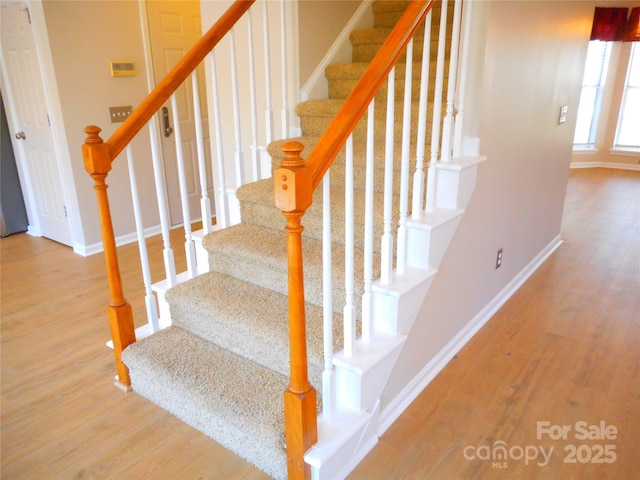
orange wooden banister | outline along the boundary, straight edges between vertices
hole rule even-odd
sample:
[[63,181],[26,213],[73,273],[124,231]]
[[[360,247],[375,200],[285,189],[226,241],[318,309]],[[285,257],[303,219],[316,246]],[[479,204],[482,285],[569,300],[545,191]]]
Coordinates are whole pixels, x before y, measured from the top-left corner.
[[313,190],[318,186],[326,172],[371,102],[386,79],[407,45],[436,0],[419,0],[411,3],[359,80],[318,142],[308,157],[306,163],[312,172]]
[[435,1],[425,0],[412,2],[340,109],[305,162],[300,156],[304,146],[297,142],[289,142],[281,146],[285,156],[280,168],[274,171],[275,203],[282,211],[287,220],[288,257],[290,349],[291,375],[289,387],[285,394],[285,418],[288,470],[289,479],[308,479],[311,475],[310,469],[304,462],[304,454],[317,440],[316,392],[309,383],[307,369],[305,299],[304,295],[302,237],[302,217],[311,205],[313,192],[359,121]]
[[110,293],[109,318],[119,384],[128,390],[130,383],[128,369],[121,360],[121,353],[127,346],[136,341],[133,316],[131,307],[124,298],[107,191],[106,178],[114,160],[210,52],[253,4],[256,0],[236,0],[232,5],[141,103],[113,134],[106,143],[99,135],[101,128],[94,126],[86,126],[87,139],[82,147],[85,169],[94,180],[100,219]]
[[199,40],[131,114],[106,142],[109,146],[113,160],[146,124],[209,53],[253,4],[256,0],[237,0]]
[[131,305],[127,303],[123,295],[122,284],[118,262],[115,239],[108,200],[106,178],[111,169],[112,159],[108,147],[99,135],[101,128],[94,126],[85,127],[87,138],[82,148],[85,168],[94,181],[94,188],[96,192],[107,270],[107,276],[110,293],[110,304],[108,308],[110,328],[114,349],[119,384],[128,389],[131,384],[128,371],[121,359],[121,353],[127,346],[136,341]]

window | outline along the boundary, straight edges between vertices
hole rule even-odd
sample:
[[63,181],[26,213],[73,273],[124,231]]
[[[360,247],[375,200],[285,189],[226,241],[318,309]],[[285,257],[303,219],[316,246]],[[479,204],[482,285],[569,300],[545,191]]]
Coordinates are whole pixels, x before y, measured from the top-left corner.
[[[611,48],[611,42],[594,40],[589,42],[587,57],[578,111],[576,128],[574,138],[574,146],[580,148],[588,148],[593,147],[595,143],[599,117]],[[640,100],[640,97],[636,97],[636,101]]]
[[636,149],[640,148],[640,48],[637,41],[633,43],[625,83],[614,144],[614,148],[625,149]]

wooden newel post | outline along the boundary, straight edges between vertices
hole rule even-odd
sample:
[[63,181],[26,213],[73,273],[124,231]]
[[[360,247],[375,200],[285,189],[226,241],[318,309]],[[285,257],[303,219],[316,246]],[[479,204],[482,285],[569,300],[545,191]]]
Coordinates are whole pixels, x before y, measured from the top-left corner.
[[286,230],[288,238],[287,248],[288,252],[290,362],[291,375],[288,390],[284,392],[285,426],[289,480],[296,479],[310,478],[310,469],[304,462],[304,454],[317,440],[317,419],[316,392],[309,382],[307,367],[306,327],[302,251],[302,232],[304,228],[301,224],[302,217],[312,202],[312,175],[300,155],[305,146],[297,142],[288,142],[281,147],[285,157],[280,168],[274,171],[274,183],[276,204],[282,211],[287,220]]
[[118,263],[116,245],[110,211],[107,190],[106,177],[111,168],[112,159],[109,145],[105,143],[99,135],[101,129],[96,126],[88,126],[83,130],[88,135],[82,147],[85,169],[94,180],[94,188],[96,192],[107,271],[107,275],[110,293],[110,303],[108,310],[111,334],[113,342],[118,378],[116,385],[128,391],[131,383],[128,370],[121,358],[121,353],[127,346],[136,341],[132,310],[130,305],[126,301],[123,294],[121,278]]

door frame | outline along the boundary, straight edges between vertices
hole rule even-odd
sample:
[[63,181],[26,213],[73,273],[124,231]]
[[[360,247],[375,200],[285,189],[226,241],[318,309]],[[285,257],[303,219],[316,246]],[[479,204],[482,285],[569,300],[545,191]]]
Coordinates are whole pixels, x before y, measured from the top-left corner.
[[[34,33],[34,40],[41,71],[41,79],[51,123],[53,143],[67,215],[67,221],[73,252],[85,256],[84,241],[80,213],[72,170],[71,158],[66,136],[62,111],[55,74],[42,2],[31,0],[21,0],[28,5]],[[29,219],[29,225],[27,233],[33,236],[42,236],[34,192],[34,187],[25,158],[23,145],[15,140],[15,134],[18,128],[16,116],[17,111],[6,72],[3,55],[0,55],[0,87],[2,91],[12,142],[14,149],[20,182]]]

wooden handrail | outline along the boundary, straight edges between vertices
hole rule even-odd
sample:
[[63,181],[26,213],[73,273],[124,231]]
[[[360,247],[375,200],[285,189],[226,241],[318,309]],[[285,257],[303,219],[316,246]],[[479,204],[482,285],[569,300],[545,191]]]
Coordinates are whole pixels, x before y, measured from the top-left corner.
[[435,2],[435,0],[418,0],[411,3],[359,80],[318,142],[307,158],[306,165],[312,171],[313,190],[315,190],[333,161],[382,85],[416,31]]
[[127,367],[121,360],[121,353],[130,344],[136,341],[134,322],[131,307],[124,298],[108,196],[106,179],[111,168],[113,161],[210,52],[255,2],[255,0],[236,0],[219,19],[140,104],[105,143],[99,135],[100,128],[96,126],[88,126],[85,130],[87,137],[82,147],[85,169],[94,180],[94,188],[96,192],[107,271],[107,275],[110,293],[109,318],[118,374],[118,384],[127,390],[131,385]]
[[106,143],[110,148],[112,162],[126,146],[145,125],[203,60],[206,56],[232,28],[235,24],[253,4],[256,0],[236,0],[232,5],[208,31],[198,41],[141,103],[112,135]]
[[378,52],[305,162],[300,155],[304,147],[299,142],[289,142],[281,146],[285,156],[280,168],[274,171],[274,185],[276,206],[281,209],[287,220],[288,277],[290,354],[291,376],[288,389],[284,395],[288,474],[290,480],[310,478],[310,469],[304,462],[304,454],[317,440],[316,391],[309,383],[307,369],[306,328],[302,241],[302,218],[312,203],[312,195],[333,161],[393,68],[400,56],[436,0],[422,0],[412,2]]

